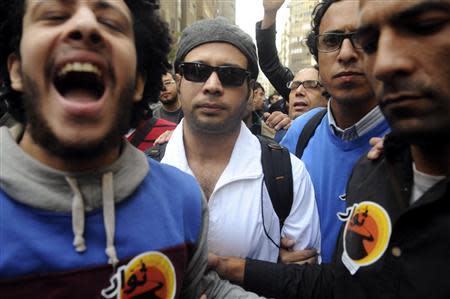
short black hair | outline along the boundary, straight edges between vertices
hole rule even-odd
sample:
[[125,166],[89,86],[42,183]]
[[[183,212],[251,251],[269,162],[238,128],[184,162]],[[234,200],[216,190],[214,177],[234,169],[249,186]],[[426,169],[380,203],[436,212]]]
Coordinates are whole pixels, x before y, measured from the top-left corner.
[[[161,80],[162,75],[166,73],[169,64],[167,60],[167,55],[170,49],[171,41],[167,24],[161,19],[157,11],[159,1],[153,0],[124,0],[131,12],[133,17],[133,25],[135,40],[135,44],[137,59],[137,72],[146,78],[146,83],[144,91],[143,100],[135,104],[131,121],[132,127],[136,126],[139,121],[145,117],[150,102],[156,102],[162,85]],[[22,122],[26,122],[23,106],[22,94],[15,91],[11,88],[11,84],[7,67],[7,62],[8,56],[12,53],[16,53],[20,58],[20,43],[22,35],[22,23],[26,8],[26,0],[0,0],[0,75],[3,79],[2,90],[2,98],[7,100],[10,108],[10,112],[14,117]]]
[[312,13],[311,26],[311,31],[307,35],[306,40],[306,44],[310,52],[313,56],[318,63],[318,51],[316,43],[316,36],[319,35],[320,29],[320,25],[323,17],[330,6],[334,3],[340,0],[323,0],[316,5]]
[[265,94],[265,90],[264,88],[258,81],[254,81],[254,82],[251,87],[253,91],[258,90],[256,89],[261,89]]
[[173,68],[169,68],[162,74],[165,75],[170,74],[173,80],[177,79],[176,78],[175,74],[172,69]]

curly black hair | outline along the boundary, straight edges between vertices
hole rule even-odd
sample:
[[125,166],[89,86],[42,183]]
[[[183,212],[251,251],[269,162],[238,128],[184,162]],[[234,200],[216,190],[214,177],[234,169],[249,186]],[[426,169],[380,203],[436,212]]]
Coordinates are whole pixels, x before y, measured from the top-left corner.
[[[167,60],[167,55],[170,49],[171,41],[167,24],[161,19],[156,11],[158,8],[158,1],[154,0],[124,0],[133,15],[133,25],[137,58],[137,68],[138,73],[144,75],[146,79],[143,100],[134,105],[130,126],[135,127],[141,119],[148,118],[149,107],[149,103],[157,101],[160,90],[162,87],[161,78],[166,72],[170,65]],[[11,84],[7,67],[7,62],[8,56],[12,53],[16,53],[20,58],[20,42],[22,34],[22,20],[24,16],[26,0],[0,0],[0,77],[4,79],[0,91],[1,101],[7,101],[11,114],[18,120],[22,122],[26,122],[23,104],[22,95],[11,88]]]
[[318,51],[316,43],[316,36],[319,35],[320,29],[320,25],[323,17],[330,6],[334,3],[340,0],[323,0],[316,5],[312,13],[311,26],[311,31],[307,35],[306,40],[306,44],[310,52],[313,56],[318,63]]

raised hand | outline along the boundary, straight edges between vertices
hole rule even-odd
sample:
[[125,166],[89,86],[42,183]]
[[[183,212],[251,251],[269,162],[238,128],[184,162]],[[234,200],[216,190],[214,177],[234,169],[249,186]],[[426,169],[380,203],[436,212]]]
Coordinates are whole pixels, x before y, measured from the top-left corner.
[[271,26],[275,23],[277,11],[278,11],[285,1],[286,0],[263,0],[264,14],[264,16],[261,25],[261,29],[265,29]]
[[263,0],[263,5],[265,13],[267,12],[276,13],[283,4],[284,4],[285,0]]

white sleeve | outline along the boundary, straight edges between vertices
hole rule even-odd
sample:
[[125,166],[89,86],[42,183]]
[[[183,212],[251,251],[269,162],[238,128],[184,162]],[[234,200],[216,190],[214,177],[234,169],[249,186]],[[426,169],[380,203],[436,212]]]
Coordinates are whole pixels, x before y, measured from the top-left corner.
[[229,281],[220,279],[218,275],[215,271],[207,271],[207,259],[208,255],[206,242],[207,238],[208,222],[208,210],[206,200],[203,194],[202,203],[202,228],[195,251],[186,269],[186,275],[183,284],[180,297],[198,299],[202,294],[206,294],[208,298],[215,298],[220,299],[235,298],[250,299],[265,298],[259,296],[254,293],[248,292],[240,287],[229,282]]
[[294,240],[295,242],[294,250],[301,250],[307,248],[315,248],[320,251],[321,242],[319,217],[315,199],[315,195],[311,179],[303,162],[291,153],[291,160],[293,175],[293,202],[289,216],[286,218],[281,235]]

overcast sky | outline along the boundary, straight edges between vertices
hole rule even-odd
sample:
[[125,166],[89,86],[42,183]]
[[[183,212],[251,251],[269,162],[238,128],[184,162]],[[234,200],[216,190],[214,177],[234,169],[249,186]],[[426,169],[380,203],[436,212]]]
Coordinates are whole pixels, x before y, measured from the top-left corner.
[[[254,38],[255,34],[255,22],[262,20],[263,14],[263,9],[262,0],[236,0],[236,23],[240,27]],[[289,1],[290,0],[286,0],[284,4],[280,10],[277,15],[277,41],[279,46],[279,38],[284,27],[285,20],[286,20],[288,15],[288,11],[286,7]]]

